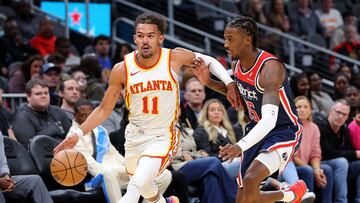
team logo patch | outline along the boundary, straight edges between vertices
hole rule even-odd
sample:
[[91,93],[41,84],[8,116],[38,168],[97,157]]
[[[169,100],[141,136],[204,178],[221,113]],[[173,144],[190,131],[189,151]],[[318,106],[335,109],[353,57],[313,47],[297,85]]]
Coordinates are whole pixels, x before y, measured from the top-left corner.
[[288,158],[288,153],[286,152],[285,151],[282,155],[282,157],[284,160],[285,162]]

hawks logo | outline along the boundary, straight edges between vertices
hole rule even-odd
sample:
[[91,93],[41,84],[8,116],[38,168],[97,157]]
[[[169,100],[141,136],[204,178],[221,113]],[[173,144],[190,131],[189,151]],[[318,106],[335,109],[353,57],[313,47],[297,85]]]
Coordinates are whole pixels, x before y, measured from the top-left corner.
[[282,155],[282,157],[284,160],[285,162],[288,158],[288,153],[286,152],[285,151]]

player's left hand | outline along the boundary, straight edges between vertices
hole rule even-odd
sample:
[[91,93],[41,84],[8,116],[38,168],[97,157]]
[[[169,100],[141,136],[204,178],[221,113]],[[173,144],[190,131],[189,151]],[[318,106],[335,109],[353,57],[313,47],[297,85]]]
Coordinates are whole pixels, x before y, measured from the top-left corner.
[[227,85],[227,98],[233,107],[233,108],[238,109],[241,105],[241,98],[238,87],[236,86],[235,82],[232,82]]
[[233,159],[241,155],[242,151],[240,147],[236,144],[227,144],[227,145],[223,147],[221,145],[220,148],[219,156],[223,161],[229,160],[230,164],[233,160]]
[[53,151],[54,151],[54,155],[55,154],[61,151],[62,150],[66,149],[70,149],[74,148],[77,143],[79,139],[79,136],[77,134],[73,133],[73,134],[68,135],[60,144],[55,147]]

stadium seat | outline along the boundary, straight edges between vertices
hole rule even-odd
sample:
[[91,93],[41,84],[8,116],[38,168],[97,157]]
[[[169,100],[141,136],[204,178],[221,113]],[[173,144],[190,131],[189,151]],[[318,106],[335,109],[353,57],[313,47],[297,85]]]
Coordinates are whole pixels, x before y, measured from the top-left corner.
[[44,135],[36,135],[30,142],[29,150],[32,158],[35,164],[35,165],[49,190],[61,189],[65,189],[66,193],[70,200],[69,202],[80,202],[84,203],[101,202],[105,202],[105,198],[101,189],[93,189],[85,192],[84,182],[87,181],[87,178],[82,182],[76,186],[70,187],[66,187],[61,185],[55,181],[51,175],[50,168],[50,164],[53,157],[53,151],[54,147],[58,145],[59,141],[51,137]]

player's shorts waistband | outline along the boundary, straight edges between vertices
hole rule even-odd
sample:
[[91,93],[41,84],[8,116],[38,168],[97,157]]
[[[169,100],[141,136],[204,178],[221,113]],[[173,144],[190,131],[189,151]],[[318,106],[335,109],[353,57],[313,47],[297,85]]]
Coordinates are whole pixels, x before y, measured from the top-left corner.
[[[132,122],[131,122],[127,125],[126,129],[127,131],[140,134],[155,134],[168,133],[170,129],[169,125],[168,127],[152,128],[147,128],[139,126],[138,126]],[[174,129],[173,129],[171,130],[176,130]]]

